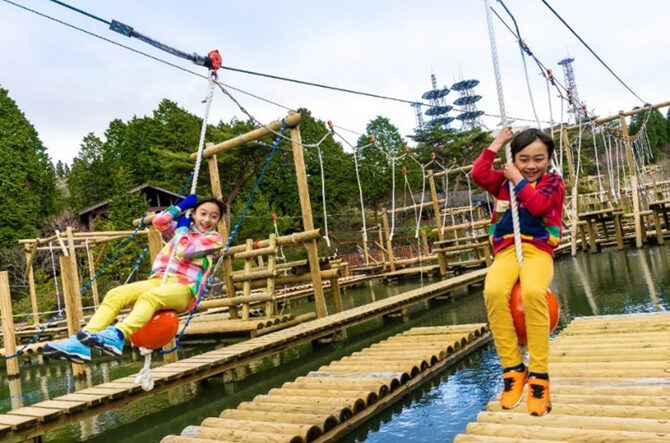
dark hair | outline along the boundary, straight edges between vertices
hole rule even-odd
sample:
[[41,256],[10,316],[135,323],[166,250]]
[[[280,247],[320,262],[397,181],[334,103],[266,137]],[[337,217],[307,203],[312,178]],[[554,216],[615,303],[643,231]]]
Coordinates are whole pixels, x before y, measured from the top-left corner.
[[539,139],[547,148],[549,158],[551,158],[555,148],[554,139],[539,129],[533,128],[529,128],[518,133],[514,136],[510,144],[513,160],[516,154],[535,141]]
[[208,197],[206,198],[198,201],[198,202],[194,208],[194,212],[197,208],[206,203],[212,203],[216,204],[219,209],[219,214],[221,218],[222,218],[225,211],[225,205],[221,199],[214,197]]

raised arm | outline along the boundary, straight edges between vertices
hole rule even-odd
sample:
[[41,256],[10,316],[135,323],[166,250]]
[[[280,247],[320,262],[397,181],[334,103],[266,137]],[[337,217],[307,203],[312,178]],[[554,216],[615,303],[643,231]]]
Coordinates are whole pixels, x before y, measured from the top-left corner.
[[504,175],[502,171],[497,171],[493,169],[493,163],[500,149],[512,139],[512,132],[510,126],[504,126],[494,139],[489,147],[483,150],[479,157],[475,160],[471,174],[474,181],[488,192],[496,196],[505,180]]

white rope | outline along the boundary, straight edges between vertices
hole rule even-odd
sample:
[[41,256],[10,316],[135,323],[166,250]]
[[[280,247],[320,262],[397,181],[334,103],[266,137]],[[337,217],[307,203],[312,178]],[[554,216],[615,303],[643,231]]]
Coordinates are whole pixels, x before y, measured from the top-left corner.
[[321,177],[322,203],[323,207],[324,221],[324,229],[325,233],[324,238],[326,242],[327,247],[331,247],[331,242],[329,238],[328,227],[328,220],[326,202],[325,179],[324,172],[322,154],[320,147],[320,143],[330,134],[327,133],[316,146],[318,155]]
[[[92,270],[92,265],[90,261],[88,261],[88,263],[89,277],[91,281],[94,279],[94,274]],[[85,246],[87,253],[87,258],[91,257],[89,247],[89,238],[86,238],[85,245]],[[96,302],[95,297],[93,297],[93,302],[94,306],[97,310],[97,306]]]
[[[279,245],[279,250],[280,254],[279,254],[278,258],[284,261],[286,261],[286,258],[284,254],[283,246],[281,245]],[[276,236],[279,237],[277,222],[275,218],[273,218],[274,231]]]
[[563,171],[564,147],[564,122],[563,124],[564,116],[564,100],[560,100],[561,106],[560,126],[559,143],[559,170]]
[[59,312],[61,309],[60,294],[59,289],[56,269],[55,264],[54,255],[52,246],[52,242],[50,240],[49,244],[49,248],[53,275],[56,294],[58,310]]
[[[501,128],[505,125],[507,120],[502,87],[502,83],[499,65],[492,18],[490,10],[489,0],[484,0],[492,57],[499,106],[501,118]],[[520,232],[520,227],[517,203],[514,188],[514,184],[508,180],[510,195],[510,207],[512,215],[516,254],[518,265],[521,266],[523,262],[523,253]],[[508,142],[505,147],[506,161],[511,162],[513,158],[510,146]]]
[[620,200],[621,196],[621,191],[620,168],[620,142],[616,137],[615,139],[615,151],[616,165],[617,187],[617,194]]
[[[214,91],[215,82],[211,71],[209,72],[209,79],[208,92],[205,101],[205,109],[202,122],[197,154],[191,186],[190,194],[195,194],[196,192],[198,177],[202,159],[202,153],[204,149],[204,143],[206,132],[208,118]],[[161,282],[161,286],[165,285],[168,279],[169,271],[173,261],[179,239],[175,237],[172,241],[174,242],[175,246],[172,251]],[[186,213],[187,218],[191,213],[191,209],[187,209]]]
[[392,177],[392,199],[391,222],[391,226],[389,236],[389,241],[392,241],[393,239],[395,227],[395,157],[391,157]]
[[146,391],[151,391],[154,387],[154,380],[151,371],[152,354],[153,350],[141,347],[139,349],[140,354],[145,358],[143,367],[138,373],[134,380],[134,384],[141,385],[142,389]]
[[604,199],[604,189],[602,183],[602,178],[600,173],[599,162],[598,150],[597,145],[597,140],[595,134],[596,126],[592,125],[591,129],[594,148],[595,161],[596,165],[596,171],[598,179],[599,191],[600,199],[601,203]]

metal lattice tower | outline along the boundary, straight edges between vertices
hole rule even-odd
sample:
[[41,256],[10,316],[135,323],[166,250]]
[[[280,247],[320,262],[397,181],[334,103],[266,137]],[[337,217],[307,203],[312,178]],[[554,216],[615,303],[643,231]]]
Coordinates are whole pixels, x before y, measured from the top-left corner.
[[572,57],[568,57],[559,61],[558,65],[562,66],[567,89],[568,89],[568,98],[570,103],[570,107],[568,113],[572,115],[574,122],[578,121],[582,112],[582,105],[578,93],[574,71],[572,63],[575,59]]
[[415,132],[419,132],[424,129],[425,123],[423,115],[423,112],[421,108],[422,104],[420,102],[416,102],[411,104],[415,112],[416,124]]
[[[444,97],[451,91],[446,85],[440,88],[437,85],[436,75],[431,74],[431,81],[433,89],[426,92],[422,95],[422,98],[429,101],[430,107],[426,110],[424,114],[432,118],[422,125],[422,130],[434,126],[438,126],[446,130],[449,130],[449,123],[453,121],[453,117],[446,115],[453,107],[447,104]],[[420,120],[424,120],[422,116]]]
[[462,121],[462,129],[471,129],[482,125],[478,118],[485,113],[483,111],[477,110],[476,104],[482,97],[474,93],[474,88],[479,84],[479,80],[472,79],[470,80],[462,80],[457,82],[452,85],[452,90],[456,90],[459,94],[459,98],[454,101],[454,105],[461,107],[462,111],[456,118]]

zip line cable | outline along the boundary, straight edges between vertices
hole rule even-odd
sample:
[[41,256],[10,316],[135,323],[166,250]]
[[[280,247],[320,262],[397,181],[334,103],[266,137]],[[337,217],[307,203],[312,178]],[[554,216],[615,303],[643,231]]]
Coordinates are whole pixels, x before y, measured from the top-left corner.
[[642,99],[620,78],[595,52],[558,13],[550,6],[546,0],[541,0],[547,7],[572,33],[592,54],[623,86],[641,102],[644,104],[649,103]]
[[[11,0],[2,0],[2,1],[55,22],[135,53],[201,78],[207,79],[207,76],[166,60],[84,29],[17,3]],[[422,106],[431,107],[431,105],[423,102],[361,91],[311,82],[237,68],[222,65],[219,69],[237,72],[310,86],[374,98],[410,104],[418,103]],[[192,57],[198,54],[188,54],[145,36],[134,31],[133,36],[157,48],[186,59],[193,61],[198,64]],[[247,95],[285,109],[293,109],[286,106],[232,86],[216,81],[227,87]],[[106,24],[111,23],[96,16],[63,4],[70,9],[74,10]],[[508,118],[521,121],[536,121],[533,119],[509,116]],[[485,116],[500,118],[498,114],[484,113]],[[61,5],[61,1],[49,0]],[[455,112],[464,110],[455,108]]]

